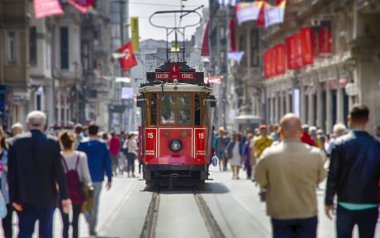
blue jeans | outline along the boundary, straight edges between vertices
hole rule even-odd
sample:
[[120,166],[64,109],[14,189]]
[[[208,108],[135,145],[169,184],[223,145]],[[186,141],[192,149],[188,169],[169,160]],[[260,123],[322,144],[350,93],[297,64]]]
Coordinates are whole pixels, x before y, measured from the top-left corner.
[[297,219],[288,219],[284,220],[276,219],[272,219],[273,238],[316,238],[317,236],[317,230],[318,218],[316,217],[311,217],[313,218]]
[[89,224],[90,232],[94,232],[97,224],[97,220],[99,203],[99,199],[103,184],[103,182],[93,182],[94,190],[94,204],[92,213],[89,215],[88,220]]
[[29,205],[23,205],[23,211],[19,212],[18,211],[19,227],[19,231],[18,238],[31,238],[34,232],[35,224],[36,221],[39,220],[39,238],[52,238],[53,236],[52,232],[53,224],[53,216],[55,208],[51,207],[45,207],[39,208]]
[[336,222],[337,230],[337,238],[351,238],[353,229],[356,224],[359,230],[359,238],[373,238],[374,236],[376,226],[379,213],[378,208],[374,208],[362,210],[349,210],[339,205],[337,207],[337,218]]

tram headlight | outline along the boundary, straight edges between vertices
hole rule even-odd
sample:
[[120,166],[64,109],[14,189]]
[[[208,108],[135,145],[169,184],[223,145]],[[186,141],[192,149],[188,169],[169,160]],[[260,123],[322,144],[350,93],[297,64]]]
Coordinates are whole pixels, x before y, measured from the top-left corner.
[[183,145],[181,140],[177,139],[174,139],[169,142],[169,146],[170,150],[176,153],[182,150]]

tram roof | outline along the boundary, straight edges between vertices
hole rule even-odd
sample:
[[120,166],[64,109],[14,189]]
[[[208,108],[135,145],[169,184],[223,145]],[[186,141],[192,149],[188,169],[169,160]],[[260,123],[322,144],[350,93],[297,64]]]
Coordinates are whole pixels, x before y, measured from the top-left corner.
[[[165,84],[145,85],[140,88],[139,91],[140,93],[155,92],[163,92],[161,91],[168,92],[196,92],[211,93],[212,89],[209,87],[205,85],[199,85],[183,83],[176,83],[178,84],[172,83],[165,83]],[[162,86],[162,85],[163,85],[163,89]]]

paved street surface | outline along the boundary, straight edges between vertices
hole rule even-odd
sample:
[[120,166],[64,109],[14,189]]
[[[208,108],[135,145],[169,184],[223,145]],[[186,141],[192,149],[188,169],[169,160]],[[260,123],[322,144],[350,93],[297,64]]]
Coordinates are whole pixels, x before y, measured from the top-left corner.
[[[239,180],[232,180],[230,171],[220,172],[215,168],[211,168],[213,181],[208,181],[204,188],[200,188],[198,192],[201,193],[219,226],[226,237],[236,238],[255,237],[262,238],[271,237],[271,230],[270,221],[265,212],[265,204],[259,201],[258,190],[254,183],[245,179],[245,174],[241,171]],[[152,189],[148,189],[140,178],[128,178],[124,176],[119,176],[114,179],[113,188],[109,191],[103,190],[100,203],[100,213],[98,225],[98,237],[111,238],[121,237],[129,238],[140,237],[152,195]],[[172,191],[163,188],[160,192],[160,198],[156,237],[164,238],[177,237],[209,237],[205,223],[195,203],[192,189],[182,188]],[[334,222],[327,219],[323,210],[323,202],[324,190],[318,190],[319,212],[318,238],[330,238],[335,237]],[[61,237],[61,219],[57,210],[54,225],[54,237]],[[89,237],[87,225],[83,217],[81,217],[80,230],[81,237]],[[380,238],[380,229],[377,229],[377,238]],[[325,188],[323,183],[320,187]]]

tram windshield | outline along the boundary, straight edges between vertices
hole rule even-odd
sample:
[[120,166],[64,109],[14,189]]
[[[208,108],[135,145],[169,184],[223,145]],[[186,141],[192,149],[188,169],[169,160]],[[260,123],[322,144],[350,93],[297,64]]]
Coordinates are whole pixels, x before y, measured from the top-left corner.
[[162,97],[161,104],[161,113],[160,124],[163,125],[192,125],[191,108],[191,95],[166,95]]

